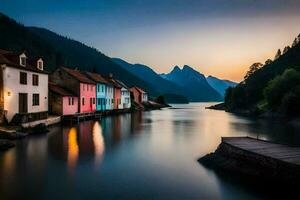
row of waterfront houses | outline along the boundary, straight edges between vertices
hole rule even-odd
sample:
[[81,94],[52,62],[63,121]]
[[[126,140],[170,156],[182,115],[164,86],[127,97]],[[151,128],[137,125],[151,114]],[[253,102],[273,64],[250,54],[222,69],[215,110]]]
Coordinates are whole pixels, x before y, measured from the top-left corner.
[[24,121],[33,121],[47,118],[48,113],[64,116],[74,115],[82,113],[89,113],[121,109],[129,109],[134,100],[138,105],[148,101],[147,93],[138,87],[129,88],[122,82],[113,78],[112,75],[105,77],[97,73],[87,72],[83,72],[65,67],[60,67],[50,74],[44,70],[44,63],[42,57],[32,58],[27,57],[26,52],[16,53],[0,49],[0,123],[7,119],[7,122],[17,121],[21,119]]

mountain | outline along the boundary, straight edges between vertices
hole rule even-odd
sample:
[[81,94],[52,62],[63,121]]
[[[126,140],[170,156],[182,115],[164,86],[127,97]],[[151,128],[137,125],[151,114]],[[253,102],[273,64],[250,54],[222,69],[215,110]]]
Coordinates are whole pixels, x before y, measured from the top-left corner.
[[144,89],[152,96],[156,96],[160,94],[152,85],[144,81],[139,77],[126,70],[114,62],[108,57],[96,49],[88,46],[79,42],[57,34],[46,29],[34,27],[27,27],[20,24],[6,16],[0,13],[0,48],[13,51],[21,51],[25,50],[32,56],[42,56],[45,61],[45,69],[50,72],[63,65],[64,66],[76,68],[80,70],[87,71],[97,72],[107,76],[112,73],[115,78],[120,80],[129,86],[138,86]]
[[144,81],[152,85],[155,89],[157,91],[164,95],[168,103],[186,103],[187,101],[186,97],[184,97],[184,93],[185,93],[183,88],[176,84],[163,78],[148,66],[140,64],[132,64],[125,61],[119,58],[111,58],[114,62],[138,77],[142,77]]
[[223,99],[221,95],[214,89],[209,85],[204,75],[200,73],[192,68],[186,65],[181,69],[177,66],[175,66],[171,72],[167,74],[161,74],[161,78],[162,77],[184,88],[185,90],[185,94],[188,98],[191,101],[195,102],[216,101],[222,101]]
[[227,80],[223,80],[212,76],[208,76],[206,79],[210,86],[214,88],[222,97],[224,97],[226,89],[229,87],[234,87],[238,84],[237,83]]

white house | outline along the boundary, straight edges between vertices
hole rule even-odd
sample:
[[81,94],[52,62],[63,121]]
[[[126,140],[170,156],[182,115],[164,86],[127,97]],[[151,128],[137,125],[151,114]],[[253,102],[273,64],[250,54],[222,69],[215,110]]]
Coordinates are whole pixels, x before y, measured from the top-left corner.
[[0,50],[0,101],[1,119],[6,118],[9,123],[14,119],[14,122],[27,122],[47,118],[48,110],[48,74],[44,70],[43,58],[31,59],[28,58],[25,52],[19,53],[15,53],[8,51]]
[[[105,97],[106,105],[106,110],[113,110],[114,108],[114,86],[111,84],[107,84],[106,87]],[[111,82],[107,79],[106,79],[108,83]]]
[[119,84],[120,85],[122,86],[121,91],[121,104],[119,105],[119,109],[127,109],[131,107],[131,101],[129,88],[122,82],[118,80],[117,81]]
[[147,102],[148,100],[148,94],[145,92],[143,92],[141,98],[142,96],[142,102]]

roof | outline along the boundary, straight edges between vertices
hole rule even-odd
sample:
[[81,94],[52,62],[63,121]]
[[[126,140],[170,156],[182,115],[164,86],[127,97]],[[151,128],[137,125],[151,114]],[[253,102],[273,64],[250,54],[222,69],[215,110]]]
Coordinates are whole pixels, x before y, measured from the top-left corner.
[[107,84],[109,84],[109,82],[103,77],[99,74],[97,73],[85,72],[86,75],[91,79],[96,82]]
[[49,89],[53,92],[62,96],[77,96],[75,95],[69,91],[53,83],[49,82]]
[[136,89],[138,92],[143,93],[147,93],[145,91],[140,88],[136,86],[133,87],[129,89],[131,90]]
[[118,80],[115,80],[119,83],[118,84],[127,89],[129,89],[124,83]]
[[18,69],[30,71],[40,73],[48,74],[48,72],[39,69],[35,66],[31,65],[28,63],[27,62],[26,66],[21,66],[19,62],[19,56],[25,52],[17,53],[1,49],[0,50],[0,64],[5,64],[9,67],[11,67],[18,68]]
[[122,87],[115,79],[109,78],[105,78],[105,80],[106,80],[110,83],[115,87],[118,88],[122,88]]
[[79,71],[77,70],[72,69],[64,67],[61,67],[61,69],[62,69],[70,75],[79,81],[85,83],[91,84],[95,84],[95,82],[90,79],[85,75]]

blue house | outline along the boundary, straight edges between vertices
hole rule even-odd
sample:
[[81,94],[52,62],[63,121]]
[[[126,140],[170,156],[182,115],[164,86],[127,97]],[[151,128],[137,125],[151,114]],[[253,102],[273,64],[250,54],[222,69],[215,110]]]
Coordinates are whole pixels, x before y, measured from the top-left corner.
[[110,83],[101,76],[100,74],[88,72],[85,72],[85,73],[87,76],[88,77],[95,82],[96,82],[96,110],[99,111],[103,111],[109,109],[107,106],[107,88],[109,87]]

